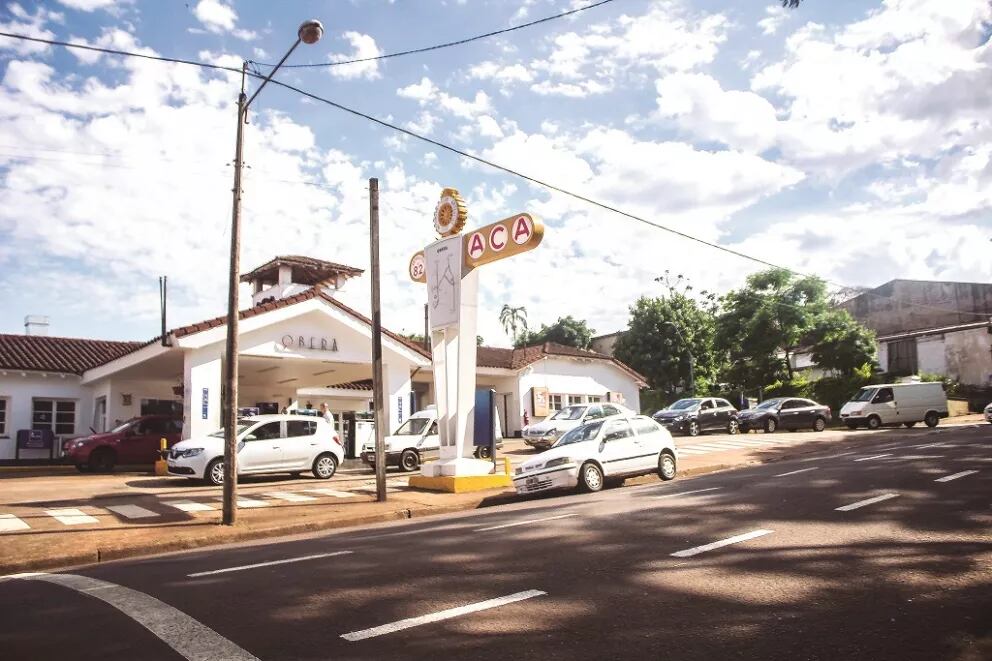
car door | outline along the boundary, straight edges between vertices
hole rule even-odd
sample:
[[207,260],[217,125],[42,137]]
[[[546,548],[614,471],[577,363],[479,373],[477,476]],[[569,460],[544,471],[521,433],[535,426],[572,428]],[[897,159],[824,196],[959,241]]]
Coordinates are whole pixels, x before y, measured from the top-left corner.
[[166,424],[167,420],[163,418],[149,418],[140,421],[130,429],[134,432],[124,436],[119,444],[118,463],[125,464],[152,464],[158,457],[158,452],[160,445],[160,439],[164,437],[168,431]]
[[880,419],[883,424],[888,424],[898,422],[898,412],[892,387],[883,387],[878,390],[872,401],[872,407],[873,411]]
[[438,422],[434,420],[418,444],[418,451],[422,461],[438,458],[440,443],[439,437]]
[[798,404],[798,410],[797,421],[799,428],[812,430],[817,413],[817,404],[809,400],[797,400]]
[[263,423],[250,430],[242,439],[239,444],[238,459],[238,473],[244,473],[261,472],[277,470],[282,462],[282,447],[283,443],[282,432],[283,423],[279,421],[272,421]]
[[634,419],[633,424],[636,435],[637,458],[636,465],[638,472],[654,472],[658,467],[659,454],[663,448],[663,435],[660,425],[650,418],[646,417],[639,417]]
[[716,418],[717,414],[715,404],[712,399],[704,399],[700,405],[697,420],[701,431],[708,431],[717,428]]
[[294,470],[309,470],[312,466],[313,460],[319,452],[320,444],[317,434],[318,423],[314,420],[286,420],[286,436],[281,448],[282,456],[280,463],[284,468]]
[[726,400],[722,399],[715,399],[717,415],[717,423],[721,430],[726,430],[729,426],[730,421],[733,414],[736,413],[736,409]]
[[799,404],[798,400],[790,399],[783,402],[779,410],[779,426],[784,429],[797,429],[799,426]]
[[629,421],[623,418],[617,418],[606,421],[599,443],[600,450],[599,457],[606,475],[620,475],[635,470],[634,456],[636,455],[634,433]]

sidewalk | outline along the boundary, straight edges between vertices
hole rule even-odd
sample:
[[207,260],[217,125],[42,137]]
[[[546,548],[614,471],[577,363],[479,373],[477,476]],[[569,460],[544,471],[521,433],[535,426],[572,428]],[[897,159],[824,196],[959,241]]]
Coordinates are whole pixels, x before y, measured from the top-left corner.
[[[74,501],[63,485],[65,476],[31,477],[57,494],[55,498],[13,499],[5,495],[0,502],[0,574],[53,569],[241,541],[289,535],[480,508],[519,500],[512,489],[460,494],[423,492],[406,487],[404,477],[390,472],[387,503],[375,503],[369,475],[342,476],[341,482],[252,479],[238,493],[243,502],[237,527],[220,526],[219,490],[203,487],[198,492],[175,482],[153,488],[156,478],[138,474],[123,477],[126,494],[108,485],[106,494],[89,491],[86,501]],[[684,451],[679,463],[679,478],[760,463],[771,462],[829,449],[841,452],[870,449],[896,440],[919,439],[920,443],[943,441],[957,429],[986,422],[970,419],[932,429],[925,428],[791,433],[787,434],[709,435],[691,439],[678,438],[679,448],[711,448]],[[510,440],[503,449],[515,464],[537,454],[519,442]],[[654,475],[628,480],[628,485],[656,482]],[[80,490],[88,482],[73,480]]]

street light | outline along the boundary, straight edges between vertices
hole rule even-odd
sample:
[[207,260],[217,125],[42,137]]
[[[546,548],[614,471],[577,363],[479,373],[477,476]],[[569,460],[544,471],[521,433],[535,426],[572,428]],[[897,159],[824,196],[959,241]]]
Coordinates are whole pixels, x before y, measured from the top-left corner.
[[690,396],[694,395],[695,386],[694,381],[694,359],[689,345],[685,340],[678,326],[673,321],[665,321],[664,325],[672,327],[676,332],[683,346],[688,357],[689,365],[688,384],[688,388]]
[[243,167],[243,130],[247,120],[247,110],[256,97],[300,43],[315,44],[323,35],[323,26],[318,20],[307,20],[299,26],[297,40],[265,78],[250,99],[246,97],[245,86],[248,62],[243,62],[242,71],[241,91],[238,99],[236,145],[234,168],[234,178],[227,325],[225,382],[226,398],[223,423],[225,432],[223,502],[223,525],[234,525],[237,517],[236,497],[237,491],[237,442],[238,364],[238,302],[241,198],[242,192],[241,178]]

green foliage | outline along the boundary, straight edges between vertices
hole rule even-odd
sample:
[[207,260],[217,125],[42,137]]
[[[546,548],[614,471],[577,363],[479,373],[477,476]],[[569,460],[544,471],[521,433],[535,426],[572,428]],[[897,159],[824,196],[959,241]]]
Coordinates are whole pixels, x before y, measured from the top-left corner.
[[569,346],[586,349],[590,346],[594,332],[584,320],[575,319],[570,315],[565,317],[561,317],[553,324],[549,326],[542,324],[540,331],[534,332],[525,330],[514,342],[517,347],[539,344],[546,342],[553,342]]
[[765,399],[775,397],[799,397],[808,398],[812,396],[813,390],[813,383],[801,375],[798,375],[789,380],[773,382],[764,388],[763,395]]
[[944,390],[948,397],[953,397],[959,394],[961,387],[960,383],[948,377],[937,374],[921,372],[918,376],[922,382],[940,382],[943,386]]
[[876,352],[874,332],[858,323],[845,309],[832,309],[823,313],[816,321],[809,338],[812,348],[812,358],[820,368],[837,371],[843,375],[850,376],[860,367],[874,361]]
[[632,308],[627,332],[618,339],[614,349],[616,358],[629,365],[646,377],[651,388],[668,393],[688,390],[689,380],[690,351],[694,361],[696,393],[708,392],[716,382],[718,362],[714,349],[714,318],[712,310],[670,285],[668,295],[659,298],[641,297]]

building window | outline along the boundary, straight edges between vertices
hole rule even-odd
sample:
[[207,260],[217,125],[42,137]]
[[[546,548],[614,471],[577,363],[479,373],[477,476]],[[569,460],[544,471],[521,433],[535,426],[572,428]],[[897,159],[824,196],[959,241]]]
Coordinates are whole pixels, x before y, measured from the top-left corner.
[[0,397],[0,437],[4,437],[7,436],[7,419],[8,401],[6,398]]
[[569,405],[578,405],[584,403],[583,401],[584,397],[581,395],[568,395],[567,400]]
[[549,394],[548,399],[548,410],[552,413],[561,410],[562,404],[563,395],[559,394]]
[[140,415],[182,415],[182,402],[170,399],[141,399],[140,406]]
[[74,400],[33,399],[32,430],[52,430],[54,434],[58,436],[75,434],[76,405]]
[[888,343],[888,372],[896,376],[907,376],[917,373],[918,367],[917,342],[915,338]]
[[588,402],[591,403],[599,403],[603,401],[603,397],[599,395],[592,395],[588,396]]

